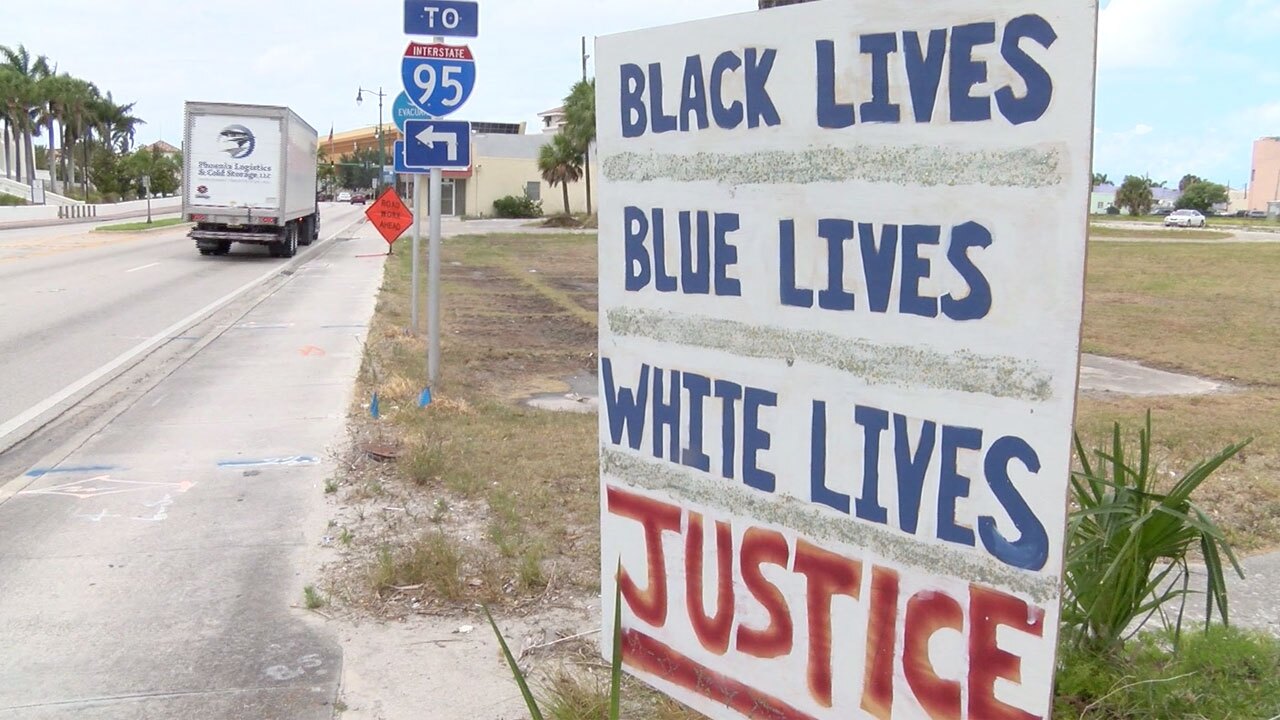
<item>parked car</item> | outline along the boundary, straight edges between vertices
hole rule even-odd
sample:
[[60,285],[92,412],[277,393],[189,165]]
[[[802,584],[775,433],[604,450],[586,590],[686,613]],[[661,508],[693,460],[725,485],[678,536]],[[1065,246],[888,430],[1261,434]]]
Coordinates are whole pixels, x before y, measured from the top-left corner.
[[358,192],[351,195],[350,200],[351,205],[358,204],[363,205],[367,203],[367,197],[364,193]]
[[1153,210],[1153,215],[1158,216],[1167,216],[1174,212],[1172,208],[1165,207],[1161,207]]
[[1248,218],[1258,219],[1262,219],[1267,217],[1266,211],[1260,210],[1250,210],[1247,214]]
[[352,193],[346,191],[342,191],[337,195],[336,202],[352,202]]
[[1204,227],[1206,224],[1206,217],[1198,211],[1191,209],[1180,209],[1173,212],[1166,217],[1164,221],[1164,226],[1195,227]]

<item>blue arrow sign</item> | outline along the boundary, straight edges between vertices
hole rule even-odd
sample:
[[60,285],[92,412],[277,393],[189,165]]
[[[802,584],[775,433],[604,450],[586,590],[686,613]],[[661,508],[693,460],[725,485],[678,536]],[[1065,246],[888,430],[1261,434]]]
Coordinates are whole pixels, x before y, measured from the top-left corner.
[[404,124],[406,120],[413,119],[426,119],[430,117],[427,113],[413,104],[406,93],[402,92],[396,97],[392,108],[393,120],[402,133],[404,132]]
[[478,36],[478,3],[473,1],[459,0],[405,0],[404,33],[411,35],[425,35],[474,38]]
[[396,140],[393,144],[393,160],[395,173],[400,174],[408,174],[412,175],[425,174],[429,173],[430,168],[412,168],[407,166],[404,161],[404,148],[405,142],[401,140]]
[[402,62],[402,77],[405,90],[412,104],[434,117],[442,117],[457,111],[470,96],[475,84],[476,74],[475,63],[469,47],[438,44],[409,43]]
[[404,165],[408,168],[420,170],[433,168],[450,169],[466,169],[471,164],[471,126],[470,122],[430,120],[409,120],[405,122]]

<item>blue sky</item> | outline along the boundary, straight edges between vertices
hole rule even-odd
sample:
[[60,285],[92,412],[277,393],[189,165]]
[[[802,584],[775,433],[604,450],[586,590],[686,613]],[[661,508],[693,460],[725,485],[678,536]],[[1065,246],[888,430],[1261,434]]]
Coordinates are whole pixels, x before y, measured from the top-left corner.
[[[399,58],[406,43],[401,24],[403,0],[314,0],[304,5],[263,0],[222,0],[200,3],[165,0],[44,0],[38,4],[0,0],[0,45],[24,44],[58,62],[59,68],[94,81],[120,99],[137,100],[137,113],[149,122],[138,135],[145,142],[161,138],[178,144],[183,100],[217,100],[290,105],[325,134],[331,124],[339,130],[377,123],[377,101],[358,106],[353,101],[360,86],[399,92]],[[1265,135],[1280,135],[1280,0],[1104,0],[1101,14],[1095,168],[1117,179],[1132,172],[1174,182],[1189,171],[1238,188],[1249,176],[1252,140]],[[555,106],[580,72],[579,38],[751,10],[756,0],[648,0],[639,4],[607,0],[483,0],[481,39],[471,43],[477,57],[479,83],[467,106],[467,119],[536,122],[536,112]]]
[[1280,0],[1112,0],[1104,3],[1100,18],[1095,151],[1094,169],[1116,180],[1127,174],[1144,174],[1174,184],[1187,172],[1239,188],[1250,178],[1252,143],[1257,137],[1280,135]]

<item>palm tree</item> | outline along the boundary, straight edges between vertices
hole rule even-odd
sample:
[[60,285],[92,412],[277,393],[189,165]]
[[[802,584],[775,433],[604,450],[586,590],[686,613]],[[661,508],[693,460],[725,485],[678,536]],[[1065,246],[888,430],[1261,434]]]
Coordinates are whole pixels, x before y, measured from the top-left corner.
[[92,114],[99,94],[97,88],[92,83],[72,77],[63,100],[64,104],[63,140],[64,160],[68,165],[66,174],[69,184],[75,184],[75,149],[77,141],[84,145],[85,166],[81,171],[83,189],[87,199],[88,179],[88,144],[93,123]]
[[568,183],[580,181],[583,172],[582,163],[583,158],[579,148],[565,133],[554,135],[552,140],[540,148],[538,162],[538,166],[542,176],[552,187],[558,184],[562,186],[565,216],[570,214]]
[[[77,81],[65,73],[49,75],[38,82],[38,93],[43,104],[38,121],[44,125],[49,142],[47,151],[48,155],[47,165],[49,169],[54,192],[62,192],[66,185],[72,182],[66,173],[65,165],[68,146],[66,139],[68,118],[67,109],[75,90]],[[61,129],[61,141],[62,153],[58,155],[57,150],[59,134],[54,131],[55,121]],[[60,174],[63,182],[59,183]]]
[[25,158],[28,184],[35,181],[34,143],[33,138],[40,133],[34,122],[39,105],[36,99],[34,84],[51,73],[46,56],[32,57],[31,53],[22,45],[15,50],[6,46],[0,46],[0,59],[26,80],[19,89],[19,94],[13,98],[15,106],[10,120],[17,123],[22,136],[18,154],[25,152]]
[[[111,122],[111,141],[119,145],[119,150],[122,155],[130,152],[136,137],[137,126],[145,124],[145,121],[133,115],[132,111],[136,103],[130,103],[123,105],[113,105],[110,114]],[[108,93],[108,101],[110,101],[110,93]]]
[[592,210],[591,191],[590,160],[589,151],[596,138],[595,79],[578,81],[564,100],[564,109],[566,124],[562,132],[567,135],[578,148],[583,158],[583,164],[586,187],[586,210],[589,215]]
[[0,120],[3,124],[3,147],[5,170],[5,177],[12,179],[15,174],[17,155],[17,124],[13,118],[17,104],[15,100],[20,94],[20,79],[14,70],[6,66],[0,65]]

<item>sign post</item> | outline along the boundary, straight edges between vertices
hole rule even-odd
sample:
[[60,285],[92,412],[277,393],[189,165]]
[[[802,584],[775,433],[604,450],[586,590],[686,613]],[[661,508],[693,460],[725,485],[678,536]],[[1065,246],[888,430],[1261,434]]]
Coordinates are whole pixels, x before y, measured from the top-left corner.
[[[478,33],[478,3],[462,0],[405,0],[405,34],[432,35],[432,44],[409,43],[402,61],[402,77],[408,101],[432,119],[406,118],[402,127],[405,137],[403,146],[398,148],[396,162],[418,172],[429,172],[428,327],[428,389],[438,381],[440,346],[440,309],[439,305],[442,168],[467,168],[470,164],[470,123],[446,122],[436,119],[457,111],[471,94],[475,83],[475,62],[469,47],[444,45],[444,36],[475,37]],[[419,190],[415,187],[415,202],[420,202]]]
[[[621,655],[626,670],[712,718],[1035,719],[1051,713],[1082,308],[1097,9],[1095,0],[907,1],[895,3],[811,3],[601,38],[597,45],[600,172],[601,586],[605,599],[621,588]],[[614,610],[610,599],[603,606],[603,651],[612,655]]]
[[147,201],[147,223],[148,225],[152,224],[151,203],[151,180],[149,175],[143,175],[141,179]]

